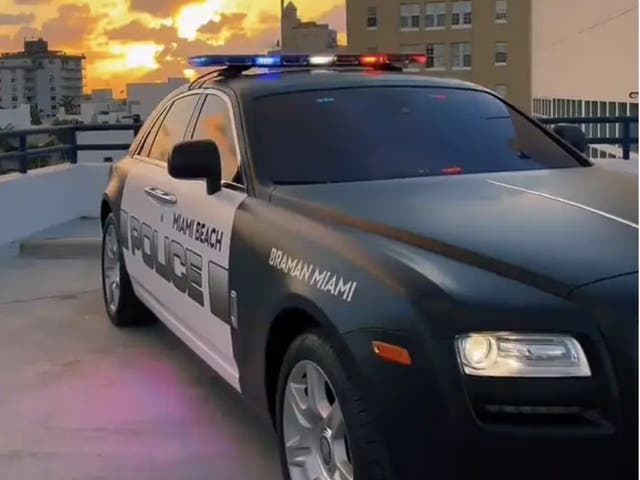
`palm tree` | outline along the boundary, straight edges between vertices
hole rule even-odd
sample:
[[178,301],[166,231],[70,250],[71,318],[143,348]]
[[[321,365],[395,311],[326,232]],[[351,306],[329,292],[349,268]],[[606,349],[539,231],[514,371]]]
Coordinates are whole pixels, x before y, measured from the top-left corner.
[[71,96],[63,96],[59,101],[59,106],[64,108],[65,114],[69,115],[72,114],[76,114],[79,106],[76,98]]
[[[0,152],[8,152],[17,150],[17,146],[12,142],[11,142],[10,138],[15,140],[15,137],[3,136],[0,140]],[[8,132],[15,129],[15,125],[11,123],[0,126],[0,133]]]

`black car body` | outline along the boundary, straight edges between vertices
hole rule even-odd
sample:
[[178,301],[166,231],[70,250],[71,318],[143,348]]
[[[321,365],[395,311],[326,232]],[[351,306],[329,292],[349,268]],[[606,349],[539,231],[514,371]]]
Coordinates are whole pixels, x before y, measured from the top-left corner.
[[[380,444],[386,473],[394,478],[577,478],[631,478],[637,465],[638,208],[637,178],[592,164],[560,139],[480,87],[460,82],[378,72],[280,72],[249,78],[221,79],[176,92],[160,105],[134,143],[129,156],[116,165],[103,201],[103,222],[113,212],[135,293],[163,320],[187,314],[177,307],[157,284],[172,284],[158,269],[162,253],[150,246],[162,243],[163,229],[152,224],[156,215],[166,224],[166,246],[190,235],[176,213],[194,221],[198,241],[192,249],[200,263],[178,258],[194,275],[179,293],[205,316],[213,315],[229,328],[230,351],[237,367],[236,388],[263,412],[276,420],[278,376],[286,350],[296,337],[310,329],[321,329],[335,348],[345,369],[352,373]],[[245,194],[235,204],[230,223],[218,231],[205,201],[166,204],[144,213],[126,192],[146,144],[171,101],[185,95],[197,95],[182,122],[184,133],[172,143],[192,139],[205,96],[213,93],[225,98],[236,135],[242,182],[235,171],[221,188]],[[465,375],[454,346],[457,336],[471,332],[513,332],[567,334],[581,343],[592,374],[581,378],[502,378]],[[366,104],[385,104],[385,95],[394,89],[409,98],[415,90],[427,92],[429,109],[448,108],[426,123],[423,140],[414,131],[405,143],[392,140],[413,127],[368,121]],[[484,112],[469,95],[487,96],[498,120],[514,123],[518,146],[508,142],[493,156],[491,115],[482,118],[484,127],[473,126],[459,111]],[[224,265],[223,292],[213,292],[214,274],[207,275],[207,253],[215,247],[217,233],[229,261]],[[408,173],[402,159],[405,145],[433,152],[434,167]],[[400,346],[411,354],[411,366],[385,361],[372,352],[372,341]],[[384,171],[379,177],[366,170],[368,158]],[[414,115],[417,109],[407,100],[399,114]],[[161,162],[152,162],[157,176],[169,175]],[[288,95],[298,95],[304,105],[288,105]],[[341,106],[341,116],[319,110]],[[360,124],[346,124],[358,109]],[[295,165],[314,165],[300,168],[297,175],[287,175]],[[189,344],[213,365],[212,360],[188,339]],[[320,175],[331,168],[337,178]],[[543,139],[538,146],[529,131]],[[340,127],[327,126],[331,117]],[[547,162],[527,163],[545,157]]]

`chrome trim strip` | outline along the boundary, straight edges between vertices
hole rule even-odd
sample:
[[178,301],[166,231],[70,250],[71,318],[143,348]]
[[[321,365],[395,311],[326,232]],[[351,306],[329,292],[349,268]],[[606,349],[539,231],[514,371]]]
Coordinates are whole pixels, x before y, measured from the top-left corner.
[[487,180],[488,182],[496,185],[534,195],[552,200],[582,209],[599,215],[637,229],[639,228],[638,224],[632,222],[591,207],[565,199],[540,192],[492,180]]

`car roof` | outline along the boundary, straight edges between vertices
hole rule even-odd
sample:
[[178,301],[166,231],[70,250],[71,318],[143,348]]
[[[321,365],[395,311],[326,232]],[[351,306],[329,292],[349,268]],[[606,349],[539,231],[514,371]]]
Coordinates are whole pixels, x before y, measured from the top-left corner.
[[408,73],[400,73],[359,69],[355,70],[333,69],[307,69],[283,71],[271,71],[267,73],[253,74],[245,74],[229,78],[217,79],[211,82],[205,82],[201,88],[217,88],[225,90],[229,89],[233,91],[243,100],[267,95],[305,90],[363,87],[399,86],[420,87],[463,88],[467,89],[486,90],[482,87],[472,83],[450,78],[433,77]]
[[256,97],[273,94],[304,90],[363,87],[402,86],[481,88],[476,85],[458,80],[405,73],[393,73],[370,70],[342,71],[338,69],[324,69],[320,70],[307,70],[284,72],[277,72],[259,75],[245,75],[229,80],[225,83],[241,97]]

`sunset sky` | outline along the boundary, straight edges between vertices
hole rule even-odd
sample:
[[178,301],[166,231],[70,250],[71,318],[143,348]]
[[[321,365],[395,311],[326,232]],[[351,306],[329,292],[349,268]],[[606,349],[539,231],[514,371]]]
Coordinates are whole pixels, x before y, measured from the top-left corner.
[[[0,0],[0,52],[21,50],[24,37],[45,37],[51,49],[63,50],[69,53],[82,53],[86,54],[87,89],[112,87],[118,97],[126,82],[139,81],[164,81],[169,76],[193,75],[185,61],[187,56],[205,53],[240,53],[261,52],[274,47],[279,37],[279,0]],[[345,23],[344,12],[344,0],[299,0],[294,2],[303,20],[314,20],[330,24],[340,32],[340,40],[344,40]]]

